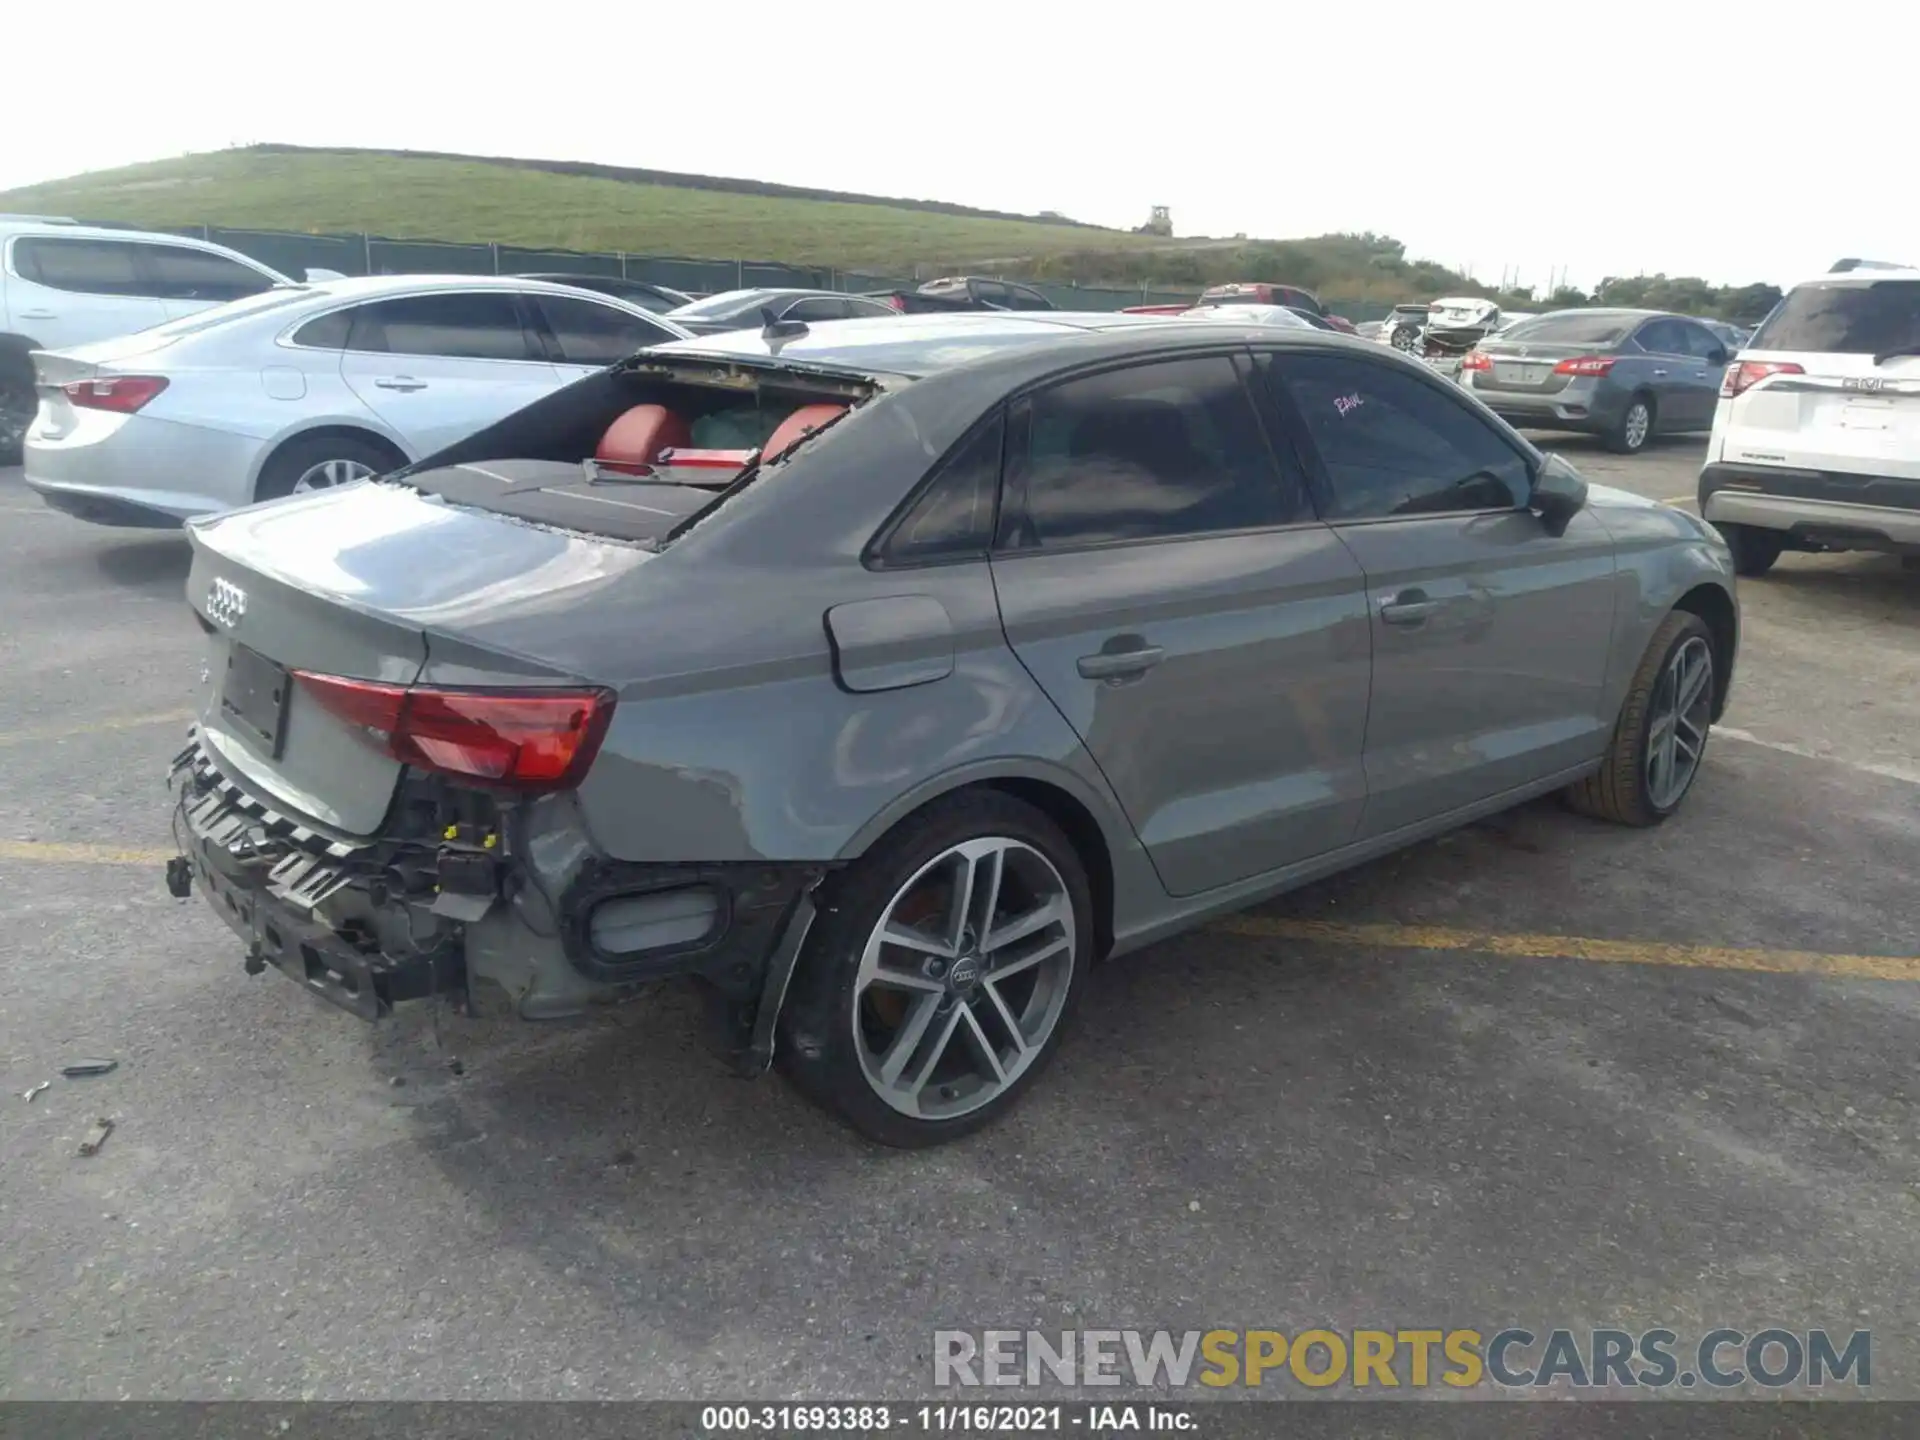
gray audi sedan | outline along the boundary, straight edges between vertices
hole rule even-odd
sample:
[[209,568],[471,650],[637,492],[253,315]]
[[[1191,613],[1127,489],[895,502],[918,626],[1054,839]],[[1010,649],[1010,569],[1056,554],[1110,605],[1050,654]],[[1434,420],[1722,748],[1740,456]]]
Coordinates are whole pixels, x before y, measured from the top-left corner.
[[1726,365],[1732,353],[1723,339],[1699,320],[1660,312],[1598,308],[1567,310],[1534,317],[1480,341],[1463,359],[1458,380],[1494,411],[1517,426],[1593,433],[1621,453],[1638,453],[1655,434],[1710,430]]
[[1049,1062],[1098,961],[1549,791],[1591,816],[1647,827],[1682,805],[1729,690],[1739,623],[1727,548],[1697,517],[1582,482],[1454,386],[1386,347],[1311,330],[1109,315],[969,313],[766,327],[646,350],[427,460],[381,478],[193,521],[189,598],[208,637],[210,682],[191,742],[175,762],[175,895],[198,888],[244,941],[249,972],[273,967],[362,1018],[437,994],[554,1018],[679,977],[710,996],[717,1049],[748,1076],[772,1063],[874,1140],[917,1147],[971,1132],[1013,1104]]

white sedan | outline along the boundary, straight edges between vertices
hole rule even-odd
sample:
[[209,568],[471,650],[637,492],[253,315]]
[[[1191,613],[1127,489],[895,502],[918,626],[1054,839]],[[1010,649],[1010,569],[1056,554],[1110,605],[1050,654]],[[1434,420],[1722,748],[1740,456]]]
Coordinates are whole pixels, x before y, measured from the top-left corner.
[[383,473],[437,451],[582,376],[649,346],[688,336],[675,322],[610,297],[523,278],[398,276],[282,287],[118,339],[34,355],[39,408],[24,445],[24,479],[53,507],[101,524],[169,528],[190,517]]

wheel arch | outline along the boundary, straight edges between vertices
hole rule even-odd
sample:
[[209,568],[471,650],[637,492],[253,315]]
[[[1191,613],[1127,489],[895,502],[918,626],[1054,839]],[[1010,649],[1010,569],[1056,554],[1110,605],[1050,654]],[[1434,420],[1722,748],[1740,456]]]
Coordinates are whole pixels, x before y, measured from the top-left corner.
[[401,464],[411,463],[416,457],[394,434],[378,426],[360,421],[323,417],[303,422],[278,434],[260,448],[248,478],[247,494],[256,497],[260,481],[269,464],[289,445],[310,439],[328,436],[345,437],[369,442],[391,451]]
[[1715,692],[1713,719],[1717,722],[1724,713],[1728,700],[1738,644],[1738,614],[1733,599],[1724,588],[1711,582],[1703,582],[1688,590],[1676,600],[1673,609],[1697,615],[1708,626],[1714,650]]
[[1045,814],[1064,832],[1086,870],[1094,905],[1095,954],[1103,957],[1111,947],[1115,928],[1117,851],[1131,844],[1131,832],[1108,799],[1070,769],[1044,763],[999,761],[947,772],[914,788],[870,820],[840,852],[842,862],[860,857],[904,821],[936,802],[969,789],[990,789],[1020,800]]

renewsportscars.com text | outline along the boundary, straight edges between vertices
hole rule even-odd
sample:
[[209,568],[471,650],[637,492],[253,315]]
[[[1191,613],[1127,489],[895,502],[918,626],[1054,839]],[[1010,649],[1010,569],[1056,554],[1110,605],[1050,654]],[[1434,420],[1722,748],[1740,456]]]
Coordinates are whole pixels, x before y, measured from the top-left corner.
[[1369,1389],[1477,1388],[1666,1389],[1871,1385],[1871,1331],[1715,1328],[1689,1342],[1672,1329],[1542,1329],[1509,1327],[1489,1332],[1473,1329],[1359,1329],[1160,1331],[1088,1329],[1076,1331],[936,1330],[933,1363],[935,1387],[1131,1386],[1142,1389],[1256,1387],[1267,1385]]

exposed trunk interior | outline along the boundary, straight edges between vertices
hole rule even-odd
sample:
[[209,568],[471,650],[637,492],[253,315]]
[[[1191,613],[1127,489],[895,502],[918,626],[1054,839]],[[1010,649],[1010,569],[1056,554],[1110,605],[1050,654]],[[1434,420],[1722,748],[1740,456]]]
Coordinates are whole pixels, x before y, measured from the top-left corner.
[[[856,374],[774,364],[648,355],[588,377],[397,474],[397,480],[455,505],[656,548],[736,486],[751,482],[762,460],[772,458],[876,393],[877,382]],[[653,407],[639,454],[618,427],[644,407]]]

